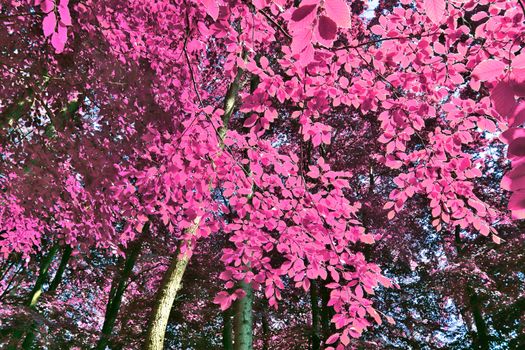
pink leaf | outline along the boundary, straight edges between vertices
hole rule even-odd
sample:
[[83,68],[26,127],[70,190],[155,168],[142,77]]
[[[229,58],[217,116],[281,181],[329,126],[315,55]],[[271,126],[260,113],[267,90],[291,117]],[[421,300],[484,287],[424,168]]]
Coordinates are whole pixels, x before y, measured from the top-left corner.
[[514,111],[512,116],[509,120],[509,124],[511,127],[515,127],[521,125],[524,121],[525,123],[525,102],[520,102],[522,103],[518,104]]
[[351,13],[348,4],[345,0],[325,0],[324,5],[326,12],[327,16],[333,20],[337,25],[338,27],[345,28],[350,28],[351,24]]
[[320,16],[318,26],[318,31],[320,38],[321,38],[326,41],[331,43],[335,38],[337,30],[337,26],[335,22],[331,19],[325,16]]
[[219,15],[219,7],[216,1],[214,0],[201,0],[202,3],[205,8],[206,11],[214,21],[216,21]]
[[311,4],[313,5],[305,5],[298,8],[294,11],[291,17],[292,21],[297,22],[303,21],[304,20],[305,20],[311,13],[312,15],[315,8],[316,10],[317,6],[316,4]]
[[345,346],[347,346],[350,342],[350,337],[349,339],[348,334],[346,330],[342,335],[340,339],[341,343]]
[[308,44],[310,44],[312,37],[312,33],[310,29],[308,28],[302,28],[302,29],[296,32],[293,37],[291,45],[292,54],[296,54],[301,52]]
[[62,2],[58,8],[58,11],[60,15],[60,19],[61,23],[67,26],[73,25],[72,24],[69,8],[68,10],[67,4],[65,7]]
[[370,28],[373,34],[379,35],[383,35],[385,31],[384,30],[380,25],[375,25]]
[[472,72],[472,76],[473,76],[482,81],[492,80],[496,78],[504,72],[506,65],[498,60],[490,59],[482,62],[476,66]]
[[524,157],[525,155],[525,137],[521,137],[523,138],[518,138],[512,141],[509,146],[508,151],[509,156],[520,157]]
[[443,19],[445,12],[445,4],[446,6],[445,0],[424,0],[424,8],[427,15],[433,23],[437,24],[437,25],[441,24],[441,20]]
[[221,310],[223,310],[223,311],[227,309],[231,306],[232,300],[229,294],[228,293],[223,291],[224,292],[217,293],[219,294],[215,297],[213,302],[220,305]]
[[363,234],[362,236],[361,234],[360,240],[364,243],[371,244],[375,243],[375,241],[373,235],[369,234]]
[[512,86],[515,95],[519,96],[520,97],[525,97],[525,68],[513,68],[511,73],[510,76],[510,82]]
[[320,174],[317,166],[310,166],[310,171],[306,174],[310,177],[314,179],[318,178]]
[[504,189],[514,191],[522,189],[525,189],[525,163],[520,163],[517,167],[513,169],[509,172],[502,178],[500,186]]
[[51,12],[44,18],[43,23],[43,28],[44,36],[47,37],[51,35],[55,32],[56,22],[56,16],[54,12]]
[[512,195],[509,201],[509,202],[508,206],[510,210],[520,210],[525,209],[525,191],[517,191],[512,194]]
[[53,11],[55,6],[54,1],[50,0],[45,0],[40,4],[41,10],[45,13],[49,13],[49,12]]
[[524,53],[522,49],[522,53],[514,58],[511,65],[513,69],[525,69],[525,51]]
[[257,114],[253,114],[245,120],[243,124],[243,126],[248,128],[254,126],[258,119],[258,115]]
[[62,35],[56,32],[52,34],[51,43],[54,48],[55,48],[55,52],[58,53],[64,52],[63,51],[65,47],[65,42],[63,39],[63,33]]
[[339,333],[336,333],[332,335],[326,340],[325,344],[326,342],[327,346],[328,344],[332,344],[336,342],[339,339],[340,335]]
[[506,118],[510,118],[516,106],[513,89],[509,83],[502,80],[491,92],[491,98],[493,102],[495,108],[498,113],[502,116]]

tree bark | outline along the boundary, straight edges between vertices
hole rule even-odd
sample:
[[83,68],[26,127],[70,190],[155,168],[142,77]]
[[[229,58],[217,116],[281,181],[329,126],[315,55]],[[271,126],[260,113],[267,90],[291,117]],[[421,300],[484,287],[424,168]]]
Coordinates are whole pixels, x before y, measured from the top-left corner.
[[55,292],[57,289],[62,279],[72,253],[72,247],[68,245],[64,248],[64,249],[60,264],[57,271],[56,272],[52,282],[48,290],[48,292]]
[[[31,291],[25,303],[29,308],[34,308],[36,305],[43,291],[43,286],[47,279],[49,268],[59,248],[59,244],[54,244],[48,253],[41,262],[38,276],[34,286]],[[10,350],[16,350],[20,341],[24,335],[25,331],[21,329],[17,329],[13,331],[13,335],[7,349]],[[29,349],[34,338],[34,324],[32,321],[28,330],[28,339],[25,339],[22,346],[23,349]]]
[[[467,282],[466,292],[476,328],[476,334],[473,340],[473,345],[475,349],[484,350],[490,350],[490,344],[488,330],[486,323],[483,316],[481,301],[479,296],[469,283]],[[454,241],[456,248],[456,252],[459,258],[463,258],[464,252],[461,239],[461,229],[459,225],[455,227],[454,236]]]
[[54,244],[48,254],[43,260],[40,268],[39,275],[26,303],[26,305],[32,308],[37,304],[38,300],[41,295],[43,291],[43,286],[48,276],[48,271],[51,264],[59,248],[59,244]]
[[266,310],[263,310],[262,315],[262,323],[263,341],[262,350],[269,350],[270,348],[269,339],[270,341],[270,332],[271,332],[268,320],[268,314]]
[[481,307],[481,301],[477,293],[470,286],[466,289],[469,295],[469,300],[474,320],[476,327],[476,337],[474,343],[475,349],[484,350],[490,350],[490,344],[489,340],[488,329],[484,319]]
[[241,281],[239,285],[246,294],[244,297],[236,302],[235,310],[234,325],[235,329],[234,336],[234,350],[253,350],[253,330],[252,332],[253,324],[252,308],[253,298],[253,289],[250,283],[246,283],[245,281]]
[[312,280],[311,282],[310,293],[311,304],[312,320],[311,348],[313,350],[320,350],[321,339],[320,334],[319,313],[320,315],[319,308],[319,301],[317,285],[316,281]]
[[222,339],[223,349],[226,350],[233,350],[232,328],[232,314],[231,307],[223,312],[223,324]]
[[[178,291],[181,287],[181,281],[189,261],[189,256],[185,253],[180,256],[179,251],[183,243],[182,241],[170,265],[163,278],[155,303],[149,325],[144,350],[162,350],[164,341],[166,328],[169,318],[170,312]],[[192,225],[187,230],[187,235],[192,236],[197,232],[201,217],[197,217]],[[190,246],[190,241],[186,241],[186,245]]]
[[332,313],[332,309],[328,305],[330,297],[330,291],[322,282],[320,286],[322,303],[321,304],[321,323],[323,340],[326,340],[333,332],[331,323]]
[[[115,275],[116,283],[113,283],[107,303],[104,322],[99,340],[96,347],[97,350],[101,350],[105,349],[109,342],[118,314],[121,304],[123,295],[126,289],[128,280],[134,267],[142,246],[142,240],[140,237],[130,246],[127,252],[122,273]],[[147,233],[149,229],[149,222],[144,228]]]
[[[70,257],[72,252],[72,248],[66,244],[61,260],[59,267],[47,292],[54,292],[58,287],[61,281],[66,268]],[[28,331],[23,342],[22,347],[24,349],[31,349],[33,342],[35,338],[36,324],[33,322]],[[36,300],[35,303],[36,306]]]

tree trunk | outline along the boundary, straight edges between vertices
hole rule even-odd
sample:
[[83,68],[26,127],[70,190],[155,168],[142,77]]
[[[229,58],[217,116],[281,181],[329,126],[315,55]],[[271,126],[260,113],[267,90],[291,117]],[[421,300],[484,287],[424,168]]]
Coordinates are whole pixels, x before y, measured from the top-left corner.
[[[476,329],[476,334],[473,340],[473,345],[475,349],[484,350],[490,350],[490,345],[487,325],[483,317],[481,306],[481,301],[478,294],[474,290],[471,285],[467,284],[466,293],[468,297],[470,306]],[[463,250],[461,238],[461,227],[457,225],[454,232],[454,242],[456,247],[456,251],[459,258],[463,258]]]
[[321,323],[323,340],[325,341],[333,332],[331,321],[332,315],[332,309],[328,306],[328,302],[330,298],[330,291],[322,282],[320,286],[322,303],[321,312]]
[[[16,286],[18,282],[20,282],[22,276],[25,271],[25,268],[23,264],[19,264],[19,265],[13,273],[7,285],[4,290],[0,296],[0,301],[6,297]],[[17,283],[14,283],[17,278],[19,278],[18,279]]]
[[[72,252],[72,248],[67,245],[64,250],[59,267],[56,272],[52,282],[47,292],[54,292],[57,288],[61,281],[66,268],[70,257]],[[23,349],[31,349],[33,341],[34,341],[35,337],[36,326],[34,321],[28,331],[23,343],[22,346]],[[36,306],[36,300],[35,303]]]
[[320,350],[321,337],[320,336],[319,311],[319,302],[317,284],[315,280],[311,280],[310,295],[311,300],[312,322],[311,347],[312,350]]
[[[35,307],[42,293],[44,284],[46,282],[49,268],[59,248],[59,244],[54,244],[48,253],[41,262],[38,276],[34,286],[29,295],[25,303],[25,305],[31,308]],[[13,335],[7,349],[10,350],[14,350],[18,348],[18,345],[24,334],[24,329],[17,329],[13,331]],[[34,332],[34,324],[32,321],[29,326],[27,343],[25,339],[22,345],[23,349],[29,349],[34,337],[33,330]]]
[[[270,338],[270,332],[271,332],[268,320],[268,314],[266,310],[263,310],[262,315],[262,323],[263,341],[262,350],[270,350],[270,346],[269,342]],[[266,307],[268,306],[267,304]]]
[[235,310],[234,325],[235,329],[234,336],[234,350],[252,350],[253,335],[252,331],[253,323],[252,311],[253,293],[253,289],[250,283],[246,283],[245,281],[241,281],[239,285],[246,294],[244,297],[236,302]]
[[52,282],[48,290],[48,292],[55,292],[57,289],[62,279],[64,273],[68,264],[73,250],[71,246],[67,245],[64,249],[60,264],[57,271],[56,272]]
[[223,326],[222,337],[223,349],[226,350],[233,350],[232,328],[232,314],[231,307],[223,312]]
[[[107,303],[104,322],[99,340],[96,347],[97,350],[104,350],[108,344],[110,338],[116,321],[122,300],[122,298],[127,286],[127,282],[131,274],[136,261],[141,249],[142,243],[142,239],[140,238],[131,244],[127,252],[123,270],[121,274],[115,274],[116,283],[113,283]],[[147,233],[149,228],[149,223],[147,223],[144,229]]]
[[[170,265],[163,278],[157,297],[149,325],[144,349],[149,350],[162,350],[164,341],[165,333],[171,309],[178,291],[181,287],[181,281],[189,261],[189,257],[187,253],[179,254],[179,250],[183,243],[182,241]],[[201,217],[196,217],[194,224],[187,229],[187,235],[192,236],[197,232]],[[186,241],[187,246],[191,246],[191,241]]]
[[42,293],[44,284],[47,279],[48,275],[48,271],[51,264],[59,248],[59,244],[54,244],[48,254],[43,260],[41,264],[39,275],[35,284],[31,292],[27,301],[26,305],[32,308],[37,304],[38,300]]
[[469,300],[476,328],[476,337],[473,345],[475,349],[484,350],[490,350],[489,342],[489,338],[487,326],[483,317],[481,306],[481,301],[477,293],[469,286],[467,290],[469,296]]

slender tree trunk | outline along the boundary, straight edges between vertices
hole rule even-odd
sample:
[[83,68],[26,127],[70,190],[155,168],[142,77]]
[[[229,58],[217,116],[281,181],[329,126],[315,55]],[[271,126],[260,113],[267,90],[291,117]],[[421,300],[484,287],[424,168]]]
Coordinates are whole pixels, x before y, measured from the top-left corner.
[[[43,259],[40,265],[40,268],[38,276],[34,286],[29,295],[25,305],[31,308],[35,307],[43,291],[43,287],[47,279],[49,268],[59,248],[59,244],[54,244],[48,253]],[[8,350],[12,350],[17,349],[18,345],[24,334],[24,330],[20,329],[14,330],[12,338],[8,346]],[[29,338],[23,342],[22,349],[29,349],[34,337],[34,322],[31,322],[28,332]]]
[[41,264],[39,275],[35,284],[31,292],[27,301],[26,305],[32,308],[36,305],[43,291],[43,287],[46,280],[47,280],[49,268],[59,248],[59,244],[54,244],[48,254],[44,259]]
[[48,292],[55,292],[57,289],[62,280],[63,276],[68,264],[73,250],[71,246],[67,245],[64,249],[60,264],[56,272],[52,282],[49,287]]
[[[483,316],[481,301],[478,294],[474,290],[471,285],[468,284],[466,290],[472,314],[476,328],[476,334],[473,340],[473,345],[475,349],[482,350],[490,350],[490,344],[488,330],[486,323]],[[461,239],[461,229],[459,225],[455,227],[454,236],[454,241],[459,259],[463,257],[464,251]]]
[[[14,272],[9,281],[6,287],[0,296],[0,301],[10,293],[15,287],[17,283],[13,284],[13,283],[17,277],[21,275],[25,270],[23,264],[20,264]],[[16,282],[21,282],[19,277],[19,281]]]
[[232,328],[232,309],[230,308],[223,312],[223,325],[222,338],[223,350],[233,350]]
[[[163,278],[156,300],[151,319],[149,325],[144,349],[149,350],[162,350],[164,341],[166,328],[168,323],[170,312],[178,291],[181,287],[181,281],[189,261],[189,257],[186,253],[180,254],[178,249],[170,265]],[[186,235],[193,236],[196,232],[202,217],[197,217],[191,227],[187,229]],[[190,247],[190,240],[185,243]],[[180,242],[179,248],[184,243]]]
[[[58,269],[48,290],[48,292],[54,292],[58,287],[61,281],[66,268],[70,257],[72,252],[72,248],[67,245],[64,249],[60,264]],[[33,342],[35,338],[36,324],[33,322],[30,327],[23,342],[22,347],[24,349],[31,349]]]
[[490,350],[490,345],[488,331],[487,326],[484,319],[481,307],[481,301],[477,293],[470,286],[466,289],[469,295],[469,300],[472,311],[473,316],[476,327],[476,338],[474,342],[475,349],[484,350]]
[[245,281],[241,281],[239,285],[246,294],[243,298],[237,301],[235,307],[234,326],[235,330],[234,335],[234,350],[253,350],[253,317],[252,313],[253,293],[253,289],[250,283],[246,283]]
[[330,290],[322,283],[320,284],[321,298],[321,318],[322,336],[325,341],[333,332],[333,328],[331,323],[332,313],[332,309],[328,305],[330,297]]
[[6,277],[13,266],[19,262],[19,257],[12,258],[12,255],[10,255],[5,261],[1,269],[0,267],[0,271],[2,271],[0,277],[0,281],[1,281]]
[[311,307],[312,315],[312,331],[311,338],[312,350],[320,350],[321,336],[320,338],[319,309],[319,301],[317,284],[315,280],[312,280],[310,290]]
[[[119,311],[124,293],[126,289],[128,280],[134,267],[142,246],[142,239],[140,238],[131,244],[127,252],[122,273],[118,274],[115,274],[115,283],[113,283],[107,303],[104,322],[99,340],[96,347],[97,350],[101,350],[105,349],[109,342]],[[144,229],[147,233],[149,229],[149,222]]]
[[270,350],[270,346],[269,342],[270,338],[270,332],[271,332],[268,319],[268,314],[266,310],[263,310],[262,315],[262,325],[263,339],[263,343],[262,350]]

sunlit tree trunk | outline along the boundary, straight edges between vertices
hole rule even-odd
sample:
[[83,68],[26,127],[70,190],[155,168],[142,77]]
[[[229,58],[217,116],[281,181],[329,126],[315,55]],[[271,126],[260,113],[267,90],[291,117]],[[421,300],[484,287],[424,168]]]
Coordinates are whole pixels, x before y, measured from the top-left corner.
[[[97,350],[104,350],[108,344],[110,338],[118,315],[124,293],[126,289],[128,281],[134,267],[142,246],[142,239],[140,238],[129,247],[126,253],[126,258],[124,262],[123,272],[115,274],[116,283],[113,283],[106,308],[104,323],[100,337],[96,347]],[[147,223],[144,228],[145,232],[148,232],[149,228],[149,223]]]
[[[172,260],[168,269],[165,273],[156,299],[149,325],[144,349],[149,350],[162,350],[163,348],[165,333],[168,322],[171,309],[178,292],[181,287],[181,282],[185,271],[189,261],[189,256],[186,254],[180,254],[178,249]],[[194,235],[198,228],[201,219],[199,216],[185,234],[190,236]],[[190,241],[185,242],[185,244],[190,247]],[[183,244],[181,241],[179,248]]]
[[[65,246],[62,256],[61,261],[50,286],[47,292],[54,292],[58,287],[61,281],[66,268],[70,258],[73,249],[69,246]],[[25,337],[22,347],[24,349],[31,349],[35,336],[36,326],[33,322]],[[37,305],[35,300],[35,304],[33,307]]]
[[37,303],[43,291],[43,287],[46,280],[47,280],[49,268],[55,256],[59,249],[59,245],[55,244],[43,260],[41,264],[40,270],[35,284],[32,290],[29,295],[26,305],[30,307],[34,307]]
[[235,306],[234,327],[234,350],[253,350],[253,317],[252,313],[253,295],[253,289],[250,283],[242,281],[239,284],[240,288],[247,294],[243,298],[237,301]]
[[[59,248],[59,244],[54,244],[48,253],[41,262],[39,271],[37,279],[34,286],[31,291],[25,303],[25,305],[31,308],[34,308],[38,301],[43,291],[43,287],[47,279],[48,273],[49,268]],[[8,350],[17,349],[18,345],[24,334],[24,330],[20,329],[16,329],[13,333],[12,339],[8,346]],[[29,327],[29,333],[30,337],[28,340],[31,343],[34,336],[30,335],[33,333],[34,324],[32,322]],[[30,343],[28,345],[24,340],[24,349],[30,347]]]

